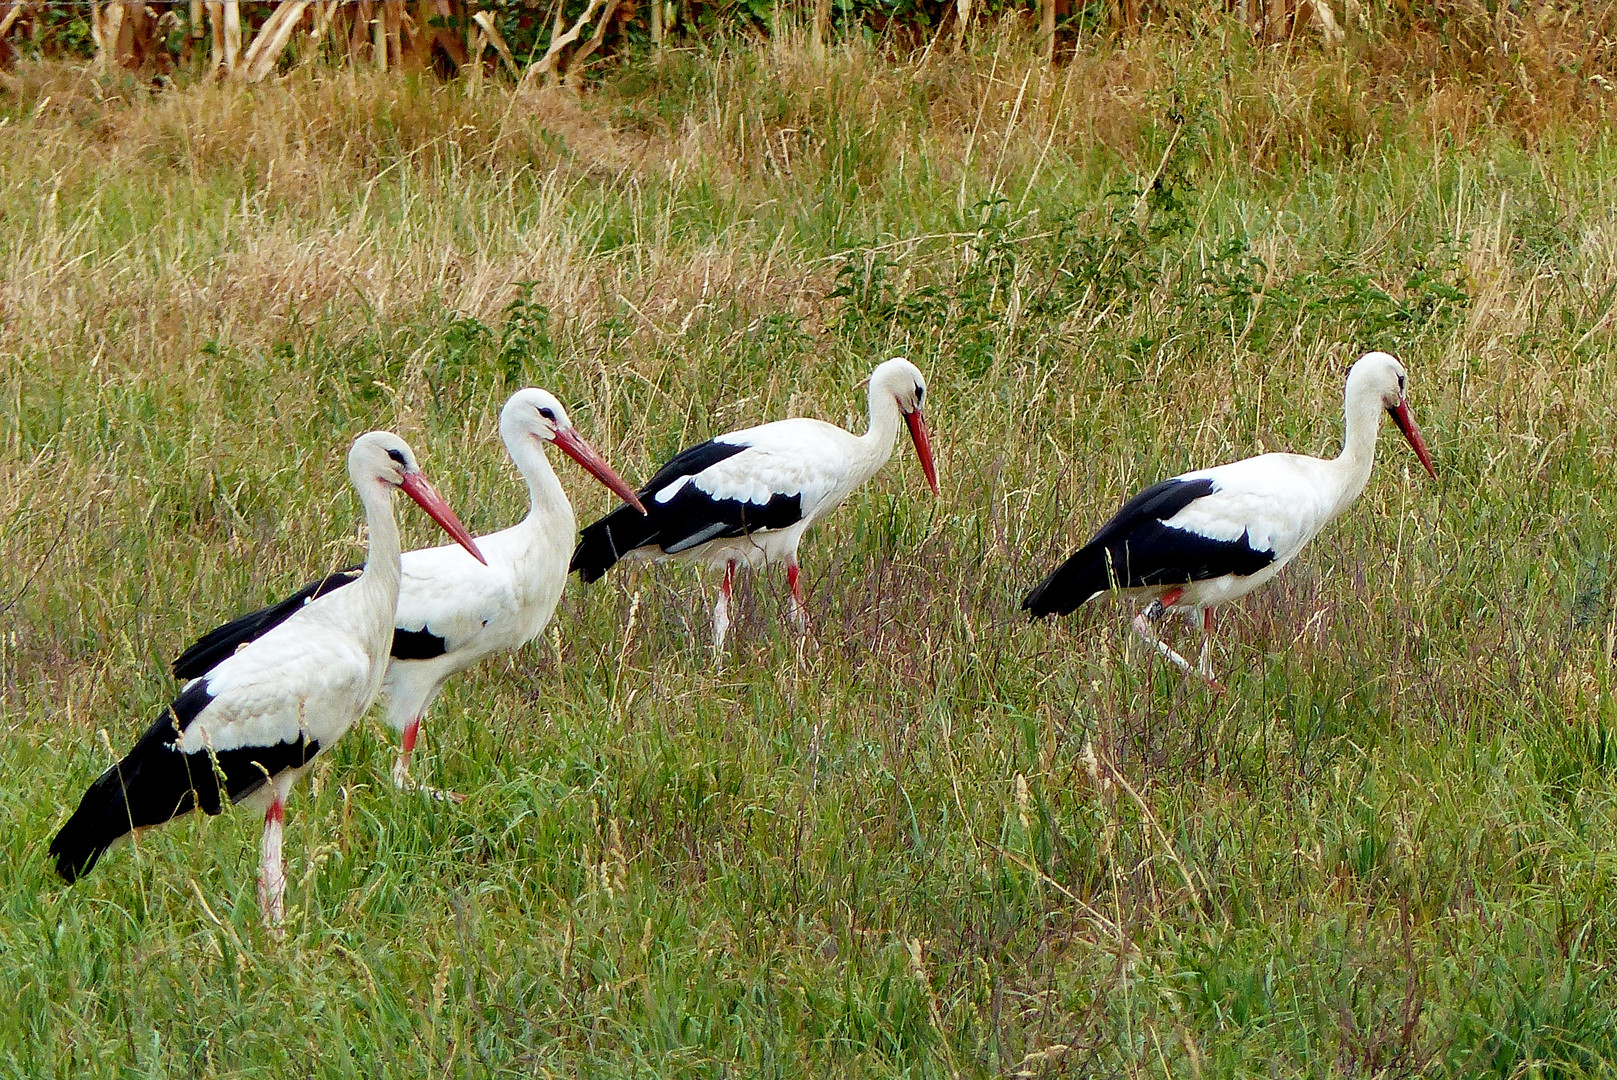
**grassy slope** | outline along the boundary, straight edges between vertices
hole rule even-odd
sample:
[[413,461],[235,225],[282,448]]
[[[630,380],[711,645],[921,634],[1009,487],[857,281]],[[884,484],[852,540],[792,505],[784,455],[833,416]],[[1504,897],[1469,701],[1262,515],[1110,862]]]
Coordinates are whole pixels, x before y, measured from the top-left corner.
[[[1596,102],[1530,125],[1507,87],[1392,79],[1371,57],[1249,54],[1153,38],[1044,74],[1019,46],[899,68],[854,51],[818,67],[791,50],[634,67],[588,104],[340,77],[248,91],[195,88],[153,98],[59,68],[31,69],[0,102],[0,482],[0,1000],[0,1073],[34,1076],[825,1075],[1490,1073],[1608,1074],[1616,1052],[1613,636],[1613,162]],[[689,440],[760,417],[801,413],[862,425],[862,375],[901,351],[931,376],[944,497],[928,499],[908,450],[805,544],[815,635],[799,650],[781,626],[780,582],[749,584],[726,671],[709,670],[705,585],[677,570],[569,588],[552,637],[451,685],[432,717],[423,775],[472,796],[458,809],[392,793],[380,729],[356,728],[293,802],[289,934],[276,941],[256,925],[256,820],[187,820],[116,852],[72,891],[51,877],[43,845],[88,780],[172,692],[162,663],[202,628],[354,556],[356,507],[337,466],[353,434],[378,425],[404,431],[473,529],[494,529],[522,511],[492,415],[515,384],[547,385],[629,478]],[[1335,452],[1344,367],[1372,345],[1401,353],[1443,480],[1434,487],[1392,436],[1365,498],[1272,587],[1225,617],[1222,700],[1143,660],[1116,605],[1030,629],[1015,612],[1020,593],[1136,486],[1186,467],[1273,448]],[[607,497],[563,462],[581,518],[604,510]]]

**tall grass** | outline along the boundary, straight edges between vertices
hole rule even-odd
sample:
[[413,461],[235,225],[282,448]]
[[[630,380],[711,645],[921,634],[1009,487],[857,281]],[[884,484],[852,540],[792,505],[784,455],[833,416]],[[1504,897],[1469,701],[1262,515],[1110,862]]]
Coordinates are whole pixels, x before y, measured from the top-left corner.
[[[1373,62],[1148,34],[1047,70],[1014,34],[971,55],[897,64],[853,45],[818,63],[793,48],[669,56],[630,67],[587,100],[344,75],[156,94],[54,65],[24,68],[0,105],[0,440],[0,776],[0,1070],[17,1075],[1359,1075],[1610,1075],[1617,751],[1613,691],[1613,159],[1598,98],[1554,116],[1486,107],[1485,89],[1384,82]],[[380,728],[356,728],[293,801],[288,936],[268,938],[255,921],[253,820],[181,821],[114,853],[79,887],[53,880],[43,845],[86,783],[173,692],[163,662],[205,627],[355,557],[357,509],[338,468],[353,434],[382,425],[404,432],[474,531],[501,527],[523,511],[492,418],[516,385],[546,385],[629,478],[706,434],[791,413],[862,425],[861,377],[898,352],[930,377],[944,495],[933,502],[906,455],[812,534],[803,551],[815,624],[801,649],[784,627],[781,581],[747,581],[725,671],[709,666],[705,582],[676,570],[621,575],[564,597],[553,635],[453,683],[432,718],[423,777],[472,795],[460,808],[393,793]],[[1217,658],[1231,693],[1216,699],[1144,657],[1112,603],[1053,626],[1025,626],[1018,596],[1141,483],[1267,448],[1334,453],[1346,365],[1372,346],[1401,355],[1443,479],[1434,487],[1390,438],[1365,498],[1275,583],[1228,615]],[[606,495],[561,464],[582,518],[607,509]]]

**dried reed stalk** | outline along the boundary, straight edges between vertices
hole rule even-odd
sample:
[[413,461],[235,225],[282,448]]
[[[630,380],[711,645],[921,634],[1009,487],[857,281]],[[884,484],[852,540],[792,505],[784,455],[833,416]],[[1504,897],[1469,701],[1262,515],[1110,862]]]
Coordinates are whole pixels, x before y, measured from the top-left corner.
[[4,38],[23,13],[27,6],[24,0],[13,0],[4,18],[0,20],[0,38]]
[[312,0],[283,0],[260,29],[243,58],[239,76],[248,81],[260,81],[273,71],[297,24]]
[[121,16],[121,5],[115,3],[104,5],[92,2],[90,7],[91,19],[90,31],[95,47],[94,67],[98,71],[104,72],[107,68],[110,49],[109,38],[115,41],[118,20]]
[[376,10],[373,6],[373,12],[369,23],[371,34],[372,56],[374,67],[378,72],[384,73],[388,70],[385,19],[385,12]]
[[319,6],[314,26],[309,33],[308,48],[301,63],[306,64],[311,63],[317,54],[319,45],[328,31],[338,7],[338,0],[324,0]]
[[353,7],[352,20],[349,25],[349,62],[357,68],[366,49],[369,48],[370,34],[369,28],[372,20],[373,6],[370,0],[361,0]]
[[386,47],[389,63],[396,67],[403,68],[403,22],[405,15],[404,0],[384,0],[382,13]]
[[211,33],[210,71],[217,73],[224,63],[223,5],[221,0],[207,0],[206,7]]
[[241,29],[239,0],[223,0],[224,32],[224,65],[227,73],[234,73],[241,48]]
[[[544,56],[530,65],[523,79],[524,86],[530,84],[543,74],[551,85],[558,81],[558,69],[561,59],[561,50],[578,39],[584,26],[593,18],[602,0],[589,0],[585,10],[571,28],[553,38]],[[561,17],[558,9],[558,29],[561,24]]]
[[522,75],[521,69],[515,60],[512,52],[498,29],[491,12],[481,11],[473,14],[473,20],[482,30],[487,42],[493,46],[514,77],[520,79]]
[[480,23],[476,23],[476,29],[469,32],[472,39],[467,70],[468,74],[464,93],[469,99],[480,94],[483,75],[482,64],[482,54],[488,46],[487,34]]
[[602,42],[617,8],[619,0],[607,0],[606,5],[596,25],[596,29],[588,42],[570,57],[566,68],[565,77],[567,85],[576,89],[580,85],[586,66],[586,61],[598,48]]

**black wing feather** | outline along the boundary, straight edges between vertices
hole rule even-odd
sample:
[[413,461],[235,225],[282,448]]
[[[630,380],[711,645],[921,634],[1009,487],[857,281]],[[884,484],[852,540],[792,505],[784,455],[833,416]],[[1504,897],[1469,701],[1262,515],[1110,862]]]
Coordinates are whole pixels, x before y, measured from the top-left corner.
[[400,660],[423,660],[435,658],[444,655],[447,651],[447,643],[446,639],[433,633],[430,629],[414,630],[402,629],[395,627],[390,652],[392,658]]
[[89,870],[113,842],[134,829],[158,825],[199,807],[209,815],[218,814],[226,801],[240,802],[282,770],[304,766],[318,754],[321,745],[300,733],[297,740],[266,747],[247,747],[215,752],[180,753],[174,746],[180,735],[213,698],[203,678],[190,684],[170,705],[165,707],[129,753],[91,784],[76,810],[49,845],[59,874],[70,884]]
[[652,546],[672,555],[709,540],[740,537],[755,531],[788,528],[802,519],[801,494],[776,494],[764,505],[743,500],[716,498],[689,481],[668,501],[658,501],[655,494],[683,477],[692,477],[748,448],[745,444],[711,441],[686,449],[663,466],[638,493],[648,512],[644,515],[625,504],[583,529],[568,570],[579,572],[584,582],[594,582],[630,551]]
[[1277,555],[1273,551],[1254,547],[1247,532],[1234,541],[1216,540],[1164,524],[1191,503],[1212,493],[1217,485],[1209,478],[1190,480],[1168,479],[1137,494],[1090,540],[1029,593],[1020,605],[1034,618],[1069,613],[1093,597],[1110,589],[1183,584],[1230,575],[1251,576],[1271,564]]
[[176,678],[187,680],[201,677],[223,660],[234,654],[242,645],[257,639],[284,621],[309,602],[357,580],[363,567],[356,566],[341,570],[305,587],[279,603],[244,615],[209,632],[194,643],[173,662],[172,669]]

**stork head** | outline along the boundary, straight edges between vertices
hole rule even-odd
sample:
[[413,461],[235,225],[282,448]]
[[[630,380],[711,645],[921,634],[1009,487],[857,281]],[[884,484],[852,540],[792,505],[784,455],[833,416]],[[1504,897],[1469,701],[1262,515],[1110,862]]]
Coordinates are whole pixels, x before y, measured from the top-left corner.
[[930,437],[923,410],[926,392],[926,381],[920,371],[906,359],[895,357],[884,362],[875,369],[870,380],[870,395],[873,409],[882,398],[890,398],[895,402],[909,429],[921,466],[934,495],[938,494],[939,490],[930,444]]
[[1435,468],[1423,437],[1411,414],[1407,400],[1407,373],[1402,363],[1391,354],[1377,351],[1365,354],[1352,367],[1347,378],[1347,395],[1350,399],[1361,395],[1378,398],[1381,407],[1387,411],[1430,475],[1436,480]]
[[541,443],[553,443],[619,497],[644,515],[645,509],[636,493],[576,431],[560,401],[544,389],[524,388],[511,396],[502,410],[500,428],[508,447],[514,449],[522,438],[532,438]]
[[348,460],[350,478],[356,488],[363,492],[368,485],[379,484],[390,494],[395,489],[402,491],[420,506],[458,543],[481,562],[486,562],[471,535],[444,499],[422,473],[410,447],[398,435],[384,431],[373,431],[359,437],[353,445]]

